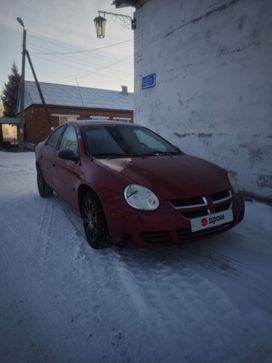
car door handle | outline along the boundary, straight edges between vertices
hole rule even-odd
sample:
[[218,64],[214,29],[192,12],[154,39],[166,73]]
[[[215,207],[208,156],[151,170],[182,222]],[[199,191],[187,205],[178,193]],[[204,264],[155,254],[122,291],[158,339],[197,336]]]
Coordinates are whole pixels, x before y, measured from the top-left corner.
[[52,163],[52,166],[55,167],[57,165],[54,163]]

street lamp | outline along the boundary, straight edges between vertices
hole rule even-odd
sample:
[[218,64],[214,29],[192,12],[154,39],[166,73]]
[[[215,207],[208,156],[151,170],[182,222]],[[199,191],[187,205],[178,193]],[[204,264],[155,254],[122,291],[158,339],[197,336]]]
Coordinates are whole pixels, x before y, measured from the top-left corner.
[[16,18],[19,24],[24,28],[24,24],[23,20],[19,17]]
[[130,17],[132,16],[121,14],[104,11],[98,11],[99,16],[97,16],[94,20],[96,31],[97,37],[99,38],[103,38],[105,37],[106,23],[106,17],[105,19],[106,14],[109,15],[116,17],[119,17],[123,24],[127,25],[133,30],[135,30],[136,26],[136,22],[135,18]]
[[95,26],[96,30],[97,37],[99,38],[103,38],[105,37],[106,19],[106,18],[100,15],[94,19]]
[[23,27],[23,32],[22,53],[22,68],[20,86],[20,114],[19,135],[19,151],[23,151],[24,147],[24,103],[25,83],[25,66],[26,46],[26,31],[23,20],[19,17],[17,17],[17,20],[19,24]]

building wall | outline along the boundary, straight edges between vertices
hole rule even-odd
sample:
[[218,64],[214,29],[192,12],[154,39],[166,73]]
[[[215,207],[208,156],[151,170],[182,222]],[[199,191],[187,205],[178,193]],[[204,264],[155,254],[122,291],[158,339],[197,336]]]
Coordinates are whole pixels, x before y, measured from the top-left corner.
[[[46,114],[43,106],[39,105],[34,105],[25,110],[25,142],[32,143],[36,144],[46,138],[50,132],[50,128],[48,124]],[[59,116],[51,116],[54,115],[73,115],[80,116],[76,119],[90,119],[90,116],[100,116],[109,117],[110,121],[116,118],[129,118],[133,123],[133,111],[113,110],[91,109],[87,109],[67,107],[48,107],[51,122],[53,127],[57,127],[60,123]]]
[[[207,159],[235,172],[243,190],[262,196],[272,198],[272,23],[271,19],[272,5],[271,0],[168,0],[148,0],[136,9],[137,27],[135,31],[135,95],[136,101],[135,122],[146,125],[165,136],[184,151]],[[142,76],[156,72],[157,82],[155,88],[141,89]]]

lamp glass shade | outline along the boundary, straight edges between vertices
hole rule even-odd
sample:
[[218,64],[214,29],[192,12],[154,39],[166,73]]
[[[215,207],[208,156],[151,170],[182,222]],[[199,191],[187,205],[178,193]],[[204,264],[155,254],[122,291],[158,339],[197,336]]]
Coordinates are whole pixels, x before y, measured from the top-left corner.
[[106,19],[104,17],[100,16],[99,16],[94,19],[94,20],[96,31],[97,37],[100,38],[104,38],[105,36],[106,23]]

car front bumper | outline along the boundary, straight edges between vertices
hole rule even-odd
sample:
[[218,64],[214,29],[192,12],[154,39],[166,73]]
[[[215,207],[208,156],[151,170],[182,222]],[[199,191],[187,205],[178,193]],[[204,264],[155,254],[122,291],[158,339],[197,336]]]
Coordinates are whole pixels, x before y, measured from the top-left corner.
[[189,218],[185,218],[179,210],[174,208],[168,201],[161,202],[160,208],[153,212],[145,212],[133,210],[132,208],[125,212],[111,212],[108,219],[112,223],[109,223],[109,232],[114,243],[121,244],[133,243],[143,247],[152,246],[154,247],[171,244],[177,244],[200,239],[214,234],[219,233],[231,228],[239,223],[244,218],[244,200],[240,193],[232,196],[232,202],[230,207],[233,213],[233,221],[222,225],[195,232],[191,232],[191,222]]

